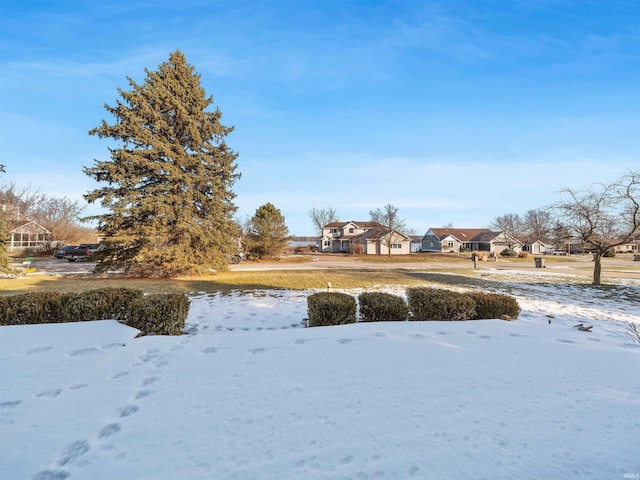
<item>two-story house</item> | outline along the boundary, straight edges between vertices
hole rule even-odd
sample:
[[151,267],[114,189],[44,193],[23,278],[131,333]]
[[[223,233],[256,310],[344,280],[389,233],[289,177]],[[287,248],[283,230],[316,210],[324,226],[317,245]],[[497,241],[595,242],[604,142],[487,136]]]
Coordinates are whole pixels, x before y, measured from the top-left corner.
[[319,240],[319,252],[341,252],[371,254],[410,254],[411,237],[394,230],[390,231],[379,223],[354,221],[344,222],[336,221],[328,224],[323,227],[322,235]]

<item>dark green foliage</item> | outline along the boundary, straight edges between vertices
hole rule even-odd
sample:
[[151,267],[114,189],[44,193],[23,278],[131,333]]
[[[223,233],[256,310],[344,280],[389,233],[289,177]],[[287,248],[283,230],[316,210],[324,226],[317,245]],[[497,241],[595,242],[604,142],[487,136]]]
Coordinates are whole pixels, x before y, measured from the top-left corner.
[[363,292],[358,297],[359,311],[361,320],[366,322],[389,321],[403,321],[407,319],[409,313],[409,309],[403,298],[392,294],[381,292]]
[[475,301],[476,313],[473,319],[500,319],[504,314],[512,318],[517,318],[520,312],[520,308],[516,299],[511,296],[503,294],[475,291],[471,293],[471,298]]
[[[10,260],[8,254],[8,248],[10,240],[10,232],[6,222],[6,215],[4,208],[0,207],[0,273],[14,273],[10,266]],[[0,164],[0,173],[4,173],[4,165]]]
[[10,232],[6,222],[6,215],[3,209],[0,206],[0,273],[13,273],[13,269],[11,269],[10,264],[10,260],[8,254],[8,248],[10,241]]
[[506,248],[500,252],[500,255],[503,257],[517,257],[518,255],[518,253],[512,249]]
[[94,167],[83,169],[87,175],[107,185],[85,194],[85,199],[90,203],[99,202],[108,213],[88,217],[96,220],[106,248],[95,257],[98,261],[97,272],[123,267],[129,275],[152,277],[169,277],[181,275],[202,274],[225,269],[231,256],[236,253],[236,242],[239,232],[233,217],[237,209],[233,202],[235,196],[231,188],[240,175],[235,172],[237,154],[226,145],[225,138],[234,128],[221,125],[221,111],[207,111],[214,101],[201,86],[199,77],[180,51],[176,51],[154,71],[145,69],[146,77],[141,86],[129,78],[130,91],[117,90],[121,98],[114,107],[106,105],[106,109],[115,119],[113,126],[104,121],[88,133],[120,142],[120,147],[110,149],[111,161],[94,161]]
[[267,203],[257,209],[255,215],[251,218],[245,240],[245,246],[250,259],[266,259],[278,257],[281,253],[291,237],[290,236],[284,218],[279,210],[272,203]]
[[123,323],[139,330],[144,334],[169,335],[180,335],[184,327],[186,318],[189,310],[190,302],[184,294],[152,294],[144,297],[128,306],[124,314]]
[[347,324],[356,322],[356,301],[354,297],[345,293],[335,292],[321,292],[310,295],[307,299],[309,323],[309,327]]
[[103,289],[76,293],[38,292],[4,297],[0,297],[0,325],[16,325],[71,322],[114,319],[140,330],[143,334],[176,335],[181,334],[189,309],[189,301],[184,294],[158,294],[145,296],[142,291],[122,288],[107,288]]
[[421,287],[413,287],[406,290],[409,307],[412,314],[412,320],[438,320],[453,321],[474,319],[476,313],[474,300],[469,295],[453,291],[433,288]]

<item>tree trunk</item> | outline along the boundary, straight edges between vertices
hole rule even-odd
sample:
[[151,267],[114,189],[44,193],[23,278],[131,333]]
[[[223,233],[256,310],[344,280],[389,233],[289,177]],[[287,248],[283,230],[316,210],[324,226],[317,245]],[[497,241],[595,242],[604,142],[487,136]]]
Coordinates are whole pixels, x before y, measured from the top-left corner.
[[593,285],[600,285],[601,283],[601,261],[603,253],[602,253],[598,251],[594,255],[594,264],[593,281]]

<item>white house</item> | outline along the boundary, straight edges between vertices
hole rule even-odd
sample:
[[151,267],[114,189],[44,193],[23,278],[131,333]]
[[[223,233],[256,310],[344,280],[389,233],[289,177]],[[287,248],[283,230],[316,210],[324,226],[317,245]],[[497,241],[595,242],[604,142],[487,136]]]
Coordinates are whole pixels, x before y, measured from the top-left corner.
[[328,224],[323,227],[322,235],[319,240],[319,252],[340,252],[374,254],[410,254],[411,237],[394,230],[390,231],[379,223],[373,222],[358,222],[354,221],[344,222],[336,221]]

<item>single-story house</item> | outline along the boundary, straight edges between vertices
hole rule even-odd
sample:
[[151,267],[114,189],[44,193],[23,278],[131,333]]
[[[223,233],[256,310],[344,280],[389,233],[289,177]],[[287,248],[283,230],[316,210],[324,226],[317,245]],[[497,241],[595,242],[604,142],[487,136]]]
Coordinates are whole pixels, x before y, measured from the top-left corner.
[[430,228],[422,238],[422,251],[429,252],[442,252],[455,253],[463,251],[484,251],[499,254],[506,248],[510,248],[519,253],[522,249],[522,242],[501,232],[494,232],[488,229],[433,228]]
[[411,238],[403,233],[394,230],[390,231],[381,224],[374,222],[363,222],[355,221],[343,222],[338,221],[329,223],[323,227],[322,235],[319,240],[319,251],[337,253],[342,252],[372,254],[409,254],[411,250],[410,246]]

